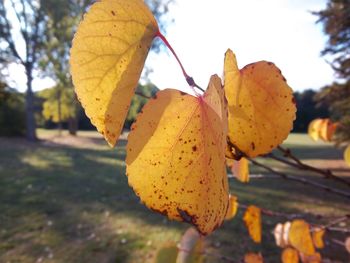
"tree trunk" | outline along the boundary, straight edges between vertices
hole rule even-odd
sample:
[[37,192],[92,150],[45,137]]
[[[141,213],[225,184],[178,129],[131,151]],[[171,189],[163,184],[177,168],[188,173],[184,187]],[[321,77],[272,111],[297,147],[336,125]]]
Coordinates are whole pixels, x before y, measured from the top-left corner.
[[32,83],[33,79],[32,74],[32,70],[31,66],[27,66],[26,68],[27,82],[27,88],[25,100],[26,118],[26,138],[30,141],[35,141],[37,140],[36,131],[36,125],[34,113],[34,96],[32,88]]
[[58,87],[57,94],[58,117],[58,133],[60,137],[62,134],[62,118],[61,101],[61,92],[60,87]]
[[68,124],[69,134],[75,136],[77,135],[78,125],[78,121],[77,117],[72,117],[68,119]]

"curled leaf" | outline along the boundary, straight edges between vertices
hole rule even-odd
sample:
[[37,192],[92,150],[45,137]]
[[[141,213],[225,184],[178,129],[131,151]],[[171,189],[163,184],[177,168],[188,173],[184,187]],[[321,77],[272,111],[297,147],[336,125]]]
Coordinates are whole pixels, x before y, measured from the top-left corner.
[[231,168],[232,173],[237,179],[238,180],[243,183],[248,183],[249,181],[249,163],[247,159],[243,157],[238,161],[236,161],[234,160],[232,165]]
[[311,237],[309,224],[303,220],[298,219],[292,221],[289,233],[289,241],[291,245],[299,251],[305,254],[306,255],[312,255],[315,253],[315,249],[312,241],[312,237]]
[[246,210],[243,219],[250,235],[254,242],[259,243],[261,243],[261,234],[262,230],[261,215],[261,209],[253,205],[250,205]]
[[250,157],[255,157],[269,152],[283,141],[288,135],[292,128],[296,110],[292,89],[287,84],[279,69],[271,62],[262,61],[250,64],[239,70],[237,64],[236,58],[232,50],[227,50],[225,57],[224,73],[225,79],[225,92],[228,103],[228,113],[229,131],[228,136],[231,144]]
[[293,248],[289,247],[288,247],[283,250],[281,258],[282,263],[298,263],[299,261],[298,251]]
[[275,227],[273,232],[274,234],[276,245],[283,248],[289,245],[288,236],[291,223],[288,221],[284,224],[278,223]]
[[70,58],[71,72],[76,93],[87,115],[98,131],[102,133],[109,144],[113,147],[118,139],[126,117],[130,103],[138,82],[144,63],[152,42],[158,31],[158,25],[151,12],[142,0],[102,0],[94,3],[80,24],[74,38]]
[[136,193],[148,207],[172,219],[188,222],[195,226],[201,234],[209,234],[222,224],[225,217],[228,205],[228,183],[225,164],[226,135],[227,125],[226,109],[221,79],[217,76],[212,76],[207,90],[204,95],[198,98],[178,91],[169,89],[158,92],[155,98],[150,100],[145,106],[137,118],[128,137],[127,152],[127,159],[126,157],[128,181]]
[[235,217],[236,213],[237,213],[238,207],[237,197],[233,195],[230,194],[229,197],[229,205],[226,213],[225,220],[229,220]]
[[324,247],[323,237],[325,233],[325,229],[321,228],[315,228],[313,232],[312,233],[312,239],[315,247],[319,249],[325,248]]

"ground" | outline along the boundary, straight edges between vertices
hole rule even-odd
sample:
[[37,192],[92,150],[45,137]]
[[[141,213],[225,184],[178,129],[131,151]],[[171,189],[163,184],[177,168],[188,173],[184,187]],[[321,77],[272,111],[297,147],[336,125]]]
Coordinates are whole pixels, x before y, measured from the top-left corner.
[[[125,151],[126,137],[122,138],[115,149],[110,149],[96,132],[80,132],[78,138],[65,134],[61,137],[56,136],[56,131],[39,130],[41,141],[37,143],[30,143],[18,138],[0,138],[0,262],[75,262],[153,262],[157,249],[172,242],[178,242],[184,231],[188,228],[187,224],[170,221],[144,207],[128,185],[125,173]],[[321,222],[316,215],[322,215],[331,218],[350,212],[350,205],[348,199],[302,184],[274,177],[255,167],[251,167],[251,173],[265,176],[253,178],[249,184],[241,184],[231,177],[230,182],[231,192],[235,193],[242,204],[251,204],[277,211],[307,214],[306,218],[312,223]],[[207,251],[213,254],[228,256],[238,263],[245,253],[251,251],[261,251],[266,262],[279,262],[281,250],[275,246],[271,232],[277,222],[285,222],[283,218],[263,216],[263,241],[261,245],[254,245],[242,223],[242,209],[238,214],[234,219],[224,223],[222,227],[206,238]],[[292,134],[284,145],[291,148],[302,160],[318,167],[334,169],[341,177],[350,178],[350,170],[342,160],[342,149],[337,149],[331,144],[311,142],[306,135]],[[258,159],[274,168],[342,189],[341,185],[309,172],[295,170],[266,159]],[[349,259],[343,246],[327,241],[326,249],[320,252],[323,256],[337,262],[345,262]],[[343,239],[343,235],[336,233],[327,233],[327,240],[336,239]],[[221,262],[217,257],[207,257],[206,262]],[[344,192],[350,190],[343,187]]]

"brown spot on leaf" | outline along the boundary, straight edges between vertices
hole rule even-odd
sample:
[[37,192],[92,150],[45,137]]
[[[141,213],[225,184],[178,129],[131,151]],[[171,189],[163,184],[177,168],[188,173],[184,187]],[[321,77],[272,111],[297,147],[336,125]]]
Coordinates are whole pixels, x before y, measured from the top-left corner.
[[255,150],[255,143],[253,142],[252,141],[251,146],[252,150]]

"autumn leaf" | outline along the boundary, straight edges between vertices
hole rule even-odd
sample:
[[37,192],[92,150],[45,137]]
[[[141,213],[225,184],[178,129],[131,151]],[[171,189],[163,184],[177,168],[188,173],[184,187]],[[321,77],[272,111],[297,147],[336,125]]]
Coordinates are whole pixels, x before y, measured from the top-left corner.
[[311,237],[309,224],[303,220],[297,219],[298,220],[293,220],[290,228],[289,235],[289,241],[291,245],[299,251],[305,254],[306,255],[312,255],[315,253],[315,249],[312,241],[312,237]]
[[327,118],[325,119],[318,118],[312,121],[311,121],[308,127],[308,133],[311,138],[315,141],[319,139],[321,139],[326,142],[330,142],[331,141],[336,130],[338,125],[338,123],[334,123],[329,119]]
[[274,231],[273,231],[275,239],[276,245],[283,248],[289,245],[289,232],[291,224],[292,223],[288,221],[283,224],[282,223],[278,223],[275,227]]
[[308,135],[315,141],[317,141],[320,137],[320,129],[323,119],[317,118],[310,122],[308,128]]
[[250,253],[245,254],[244,259],[244,263],[263,263],[263,258],[261,254],[259,253],[254,253],[250,252]]
[[319,132],[319,136],[321,140],[322,138],[322,140],[327,142],[328,140],[329,142],[329,138],[328,129],[330,125],[330,120],[328,119],[322,119],[319,129],[320,129]]
[[312,237],[313,243],[316,248],[320,249],[324,248],[324,246],[323,237],[325,233],[325,229],[321,228],[315,228],[313,232],[312,233]]
[[238,161],[236,161],[234,160],[232,165],[231,168],[232,173],[237,179],[238,180],[243,183],[248,183],[249,181],[249,163],[247,159],[243,157]]
[[208,89],[203,96],[195,97],[179,91],[170,89],[158,92],[155,98],[150,100],[145,106],[134,124],[128,137],[127,152],[127,172],[129,183],[140,198],[151,209],[167,216],[171,219],[188,222],[195,226],[199,232],[205,235],[210,233],[223,223],[228,205],[228,182],[226,173],[225,160],[227,117],[223,90],[220,78],[216,75],[211,77]]
[[350,145],[348,145],[345,150],[344,153],[344,159],[348,166],[350,166]]
[[74,38],[70,58],[71,72],[76,93],[87,115],[98,131],[102,133],[109,144],[114,147],[118,139],[126,117],[133,94],[138,82],[144,63],[152,42],[158,31],[157,22],[148,8],[142,0],[101,0],[92,5],[88,13],[84,16],[84,20],[80,24]]
[[238,207],[237,197],[233,195],[230,194],[229,197],[229,205],[226,213],[225,220],[229,220],[235,217],[236,213],[237,213]]
[[298,263],[299,261],[298,251],[293,248],[289,247],[288,247],[283,250],[281,258],[282,263]]
[[243,219],[250,235],[254,242],[259,243],[261,243],[261,234],[262,230],[261,215],[261,209],[253,205],[250,205],[246,210]]
[[225,92],[228,103],[229,140],[231,144],[250,157],[255,157],[269,152],[283,141],[288,135],[292,128],[296,110],[292,89],[287,84],[279,69],[271,62],[262,61],[250,64],[239,70],[237,64],[235,55],[231,50],[227,50],[225,57],[224,73],[225,79]]

